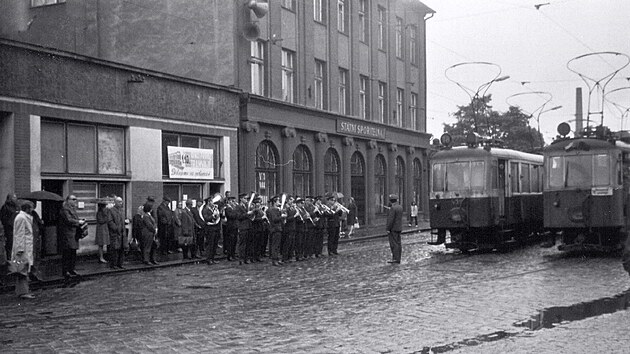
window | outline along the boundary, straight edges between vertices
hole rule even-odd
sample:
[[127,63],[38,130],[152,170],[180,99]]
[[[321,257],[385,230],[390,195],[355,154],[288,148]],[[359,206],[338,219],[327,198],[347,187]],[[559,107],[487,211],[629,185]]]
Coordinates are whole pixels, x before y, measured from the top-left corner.
[[269,196],[277,195],[279,189],[277,157],[278,155],[275,147],[270,141],[263,141],[258,145],[256,152],[256,165],[255,169],[256,177],[256,188],[255,192],[264,196],[265,200]]
[[97,204],[96,202],[97,198],[101,198],[108,197],[113,195],[120,196],[124,199],[125,193],[125,183],[82,181],[74,181],[71,185],[71,189],[70,194],[77,196],[77,201],[81,207],[76,209],[77,215],[79,218],[91,221],[96,220]]
[[307,196],[311,194],[311,190],[312,166],[310,154],[307,147],[304,145],[298,145],[293,154],[293,181],[294,195],[301,196]]
[[48,5],[61,4],[66,2],[66,0],[31,0],[31,7],[37,7],[44,6]]
[[378,122],[383,123],[387,120],[387,112],[386,91],[386,84],[382,82],[379,82],[378,102],[379,106],[378,118]]
[[281,5],[283,7],[292,11],[296,10],[295,9],[295,0],[282,0]]
[[282,51],[282,100],[289,102],[295,102],[295,78],[294,71],[295,53],[284,49]]
[[125,166],[125,137],[124,128],[119,127],[70,123],[42,120],[41,127],[42,172],[59,173],[100,174],[124,175],[126,171]]
[[163,196],[168,197],[173,201],[191,200],[195,203],[201,203],[203,200],[202,193],[202,189],[203,185],[198,183],[163,183]]
[[337,0],[338,4],[338,31],[344,33],[346,33],[347,23],[347,21],[346,0]]
[[314,95],[315,107],[319,109],[327,109],[327,90],[326,63],[322,61],[316,60],[315,61],[314,86]]
[[403,22],[402,18],[396,17],[396,29],[395,44],[396,48],[395,49],[397,58],[402,59],[403,57]]
[[563,161],[560,156],[554,156],[547,158],[549,159],[548,163],[549,169],[549,186],[552,188],[561,188],[564,186]]
[[414,130],[417,130],[417,103],[418,97],[416,93],[411,93],[410,100],[410,113],[409,111],[410,118],[409,116],[410,122],[410,128]]
[[399,88],[397,88],[397,95],[396,110],[394,111],[394,115],[392,124],[396,126],[402,127],[403,125],[403,121],[404,117],[403,115],[404,109],[403,111],[404,90]]
[[521,191],[524,193],[530,193],[531,191],[530,180],[531,180],[530,175],[530,165],[522,162],[521,167]]
[[415,25],[409,25],[408,30],[408,34],[409,42],[408,46],[409,54],[409,59],[411,64],[417,65],[417,49],[416,45],[417,29]]
[[386,192],[385,185],[386,187],[386,165],[385,160],[383,156],[379,154],[376,156],[375,163],[374,179],[375,179],[374,191],[375,209],[377,214],[382,214],[386,211],[385,207],[388,201],[385,194]]
[[368,92],[369,85],[368,87],[369,79],[364,76],[360,76],[359,99],[359,118],[364,119],[364,120],[369,118],[368,100],[369,94],[368,96]]
[[251,44],[251,56],[250,60],[251,72],[251,93],[264,96],[265,94],[265,43],[261,41],[252,41]]
[[462,161],[464,162],[442,163],[437,163],[433,164],[432,179],[433,192],[452,191],[458,191],[473,190],[480,191],[484,189],[485,185],[485,163],[482,161]]
[[420,159],[414,159],[413,164],[413,201],[415,201],[420,209],[422,208],[421,204],[422,188],[422,165]]
[[367,43],[369,39],[369,27],[368,23],[369,15],[367,5],[367,0],[359,0],[358,16],[359,26],[359,31],[360,41]]
[[222,176],[222,173],[220,169],[223,164],[220,160],[221,155],[220,150],[220,144],[218,139],[204,136],[184,135],[176,133],[162,132],[162,171],[163,177],[169,177],[169,165],[168,146],[187,147],[192,148],[213,150],[213,166],[215,177]]
[[321,23],[324,23],[325,19],[325,0],[313,0],[314,12],[314,20]]
[[510,162],[510,175],[511,191],[514,193],[520,193],[521,189],[520,190],[519,176],[519,172],[518,163],[514,162]]
[[378,44],[378,49],[383,50],[387,49],[386,48],[386,37],[385,28],[387,24],[386,23],[386,16],[385,9],[379,5],[378,10],[377,26]]
[[407,203],[406,199],[405,184],[405,166],[402,157],[398,156],[395,160],[395,184],[396,192],[400,198],[399,200],[401,205],[406,205]]
[[348,80],[348,71],[340,67],[339,72],[339,113],[344,115],[349,113],[349,100],[348,93],[349,91],[347,86]]
[[325,192],[336,192],[341,189],[340,178],[340,160],[338,155],[334,149],[329,148],[326,153],[324,159],[324,186]]

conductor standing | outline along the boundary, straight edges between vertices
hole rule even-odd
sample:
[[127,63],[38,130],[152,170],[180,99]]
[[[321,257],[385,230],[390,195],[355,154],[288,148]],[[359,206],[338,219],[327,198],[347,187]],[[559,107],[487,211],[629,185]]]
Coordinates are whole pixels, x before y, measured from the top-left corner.
[[400,264],[401,260],[402,245],[401,242],[402,220],[403,209],[398,200],[398,196],[394,194],[389,195],[389,200],[391,204],[391,207],[388,212],[386,228],[388,235],[390,247],[392,254],[392,260],[387,262],[391,264]]

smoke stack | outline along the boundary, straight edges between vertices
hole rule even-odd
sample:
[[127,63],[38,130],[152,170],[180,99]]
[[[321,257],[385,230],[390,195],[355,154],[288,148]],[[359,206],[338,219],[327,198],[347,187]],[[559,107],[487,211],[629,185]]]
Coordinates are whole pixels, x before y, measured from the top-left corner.
[[576,105],[575,122],[576,134],[578,134],[582,132],[583,128],[583,117],[582,96],[582,88],[578,87],[577,89],[576,87]]

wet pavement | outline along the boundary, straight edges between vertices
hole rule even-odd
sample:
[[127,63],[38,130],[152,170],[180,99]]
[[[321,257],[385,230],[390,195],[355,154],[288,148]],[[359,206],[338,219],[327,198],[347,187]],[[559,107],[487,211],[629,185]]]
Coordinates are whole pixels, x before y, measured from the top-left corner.
[[[239,266],[233,262],[222,261],[217,265],[192,264],[89,278],[72,286],[38,290],[36,300],[19,300],[10,294],[0,295],[0,352],[127,353],[167,352],[258,353],[429,353],[433,352],[532,353],[627,352],[626,329],[630,323],[630,313],[620,304],[630,282],[617,257],[573,256],[532,245],[509,252],[493,252],[468,255],[425,244],[431,238],[428,232],[416,232],[403,235],[403,264],[391,266],[385,262],[391,257],[387,241],[382,238],[340,244],[340,256],[326,257],[274,267],[268,262]],[[589,316],[551,323],[550,328],[535,323],[542,310],[565,308],[581,303],[583,308],[615,309],[614,313]],[[615,305],[595,305],[597,299],[615,298]]]

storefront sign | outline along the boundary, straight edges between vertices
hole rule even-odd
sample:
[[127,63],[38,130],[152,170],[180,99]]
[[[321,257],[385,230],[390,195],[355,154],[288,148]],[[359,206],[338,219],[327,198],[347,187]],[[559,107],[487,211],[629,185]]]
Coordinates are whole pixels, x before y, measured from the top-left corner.
[[213,149],[204,149],[168,146],[167,146],[169,169],[169,178],[194,179],[199,179],[208,180],[214,178]]
[[364,122],[351,121],[339,119],[337,121],[337,133],[347,134],[365,137],[375,139],[386,139],[386,129],[382,127]]

